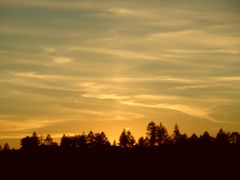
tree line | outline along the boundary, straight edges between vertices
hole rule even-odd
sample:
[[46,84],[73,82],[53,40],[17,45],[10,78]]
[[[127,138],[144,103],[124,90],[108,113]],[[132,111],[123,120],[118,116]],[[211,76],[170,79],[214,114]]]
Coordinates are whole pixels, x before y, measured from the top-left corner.
[[[230,144],[240,145],[240,132],[226,132],[221,128],[215,137],[211,136],[206,130],[202,135],[198,136],[194,133],[188,137],[186,133],[181,133],[177,124],[175,126],[172,134],[170,136],[167,129],[160,121],[159,125],[154,122],[150,122],[146,128],[147,132],[145,137],[141,137],[136,141],[134,137],[130,131],[125,129],[124,128],[119,138],[119,144],[114,140],[113,144],[110,143],[105,133],[103,132],[99,133],[95,133],[91,131],[87,134],[83,133],[81,135],[67,136],[64,134],[61,139],[60,144],[54,142],[52,137],[48,134],[46,137],[38,136],[36,132],[33,133],[32,136],[28,136],[21,139],[20,143],[21,149],[26,150],[31,150],[52,148],[73,149],[79,149],[84,150],[97,148],[99,149],[115,147],[128,149],[129,148],[153,148],[170,145],[232,145]],[[10,149],[9,145],[6,143],[3,148],[0,145],[0,151],[9,151]]]

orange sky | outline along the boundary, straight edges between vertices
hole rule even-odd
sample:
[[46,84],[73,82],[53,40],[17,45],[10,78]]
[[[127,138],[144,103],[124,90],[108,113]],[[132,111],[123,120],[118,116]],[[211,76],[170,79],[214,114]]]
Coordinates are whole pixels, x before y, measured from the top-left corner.
[[31,0],[0,0],[0,143],[9,142],[12,147],[17,147],[20,138],[30,134],[34,131],[43,135],[50,134],[56,138],[64,134],[81,134],[84,130],[87,134],[91,129],[95,132],[105,131],[111,141],[117,140],[123,128],[128,128],[136,138],[145,134],[147,125],[150,121],[161,122],[168,128],[170,135],[176,122],[182,131],[190,134],[194,132],[199,134],[206,130],[213,134],[217,132],[221,127],[227,131],[240,131],[239,113],[240,103],[240,26],[239,1],[231,0],[174,1],[148,0],[117,1],[111,0],[94,1],[83,0],[79,1]]

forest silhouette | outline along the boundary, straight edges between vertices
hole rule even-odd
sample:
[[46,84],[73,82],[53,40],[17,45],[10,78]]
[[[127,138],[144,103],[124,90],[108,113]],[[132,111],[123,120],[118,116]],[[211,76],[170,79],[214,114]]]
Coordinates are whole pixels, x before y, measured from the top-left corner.
[[[120,135],[118,144],[115,140],[112,145],[104,132],[99,133],[95,133],[91,131],[87,134],[83,133],[80,135],[69,136],[63,135],[59,144],[53,141],[53,139],[49,133],[46,137],[40,136],[35,132],[30,136],[22,138],[20,142],[20,149],[11,149],[7,143],[0,150],[0,160],[1,166],[0,170],[5,173],[9,172],[8,176],[15,176],[27,177],[33,174],[34,178],[41,177],[47,179],[61,177],[66,179],[81,178],[85,177],[99,179],[104,178],[115,179],[119,178],[146,179],[170,179],[183,177],[187,179],[230,179],[239,175],[240,145],[240,132],[226,132],[221,128],[215,137],[211,136],[206,130],[200,137],[193,133],[190,137],[180,131],[178,125],[175,125],[174,130],[170,136],[166,127],[161,123],[150,122],[147,126],[146,136],[140,137],[137,141],[129,130],[124,129]],[[38,172],[41,169],[42,174]],[[113,178],[110,174],[114,174]]]

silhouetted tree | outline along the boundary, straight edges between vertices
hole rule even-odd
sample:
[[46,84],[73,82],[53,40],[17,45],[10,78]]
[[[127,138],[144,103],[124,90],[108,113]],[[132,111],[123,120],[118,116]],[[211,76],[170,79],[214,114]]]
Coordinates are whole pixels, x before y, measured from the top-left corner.
[[[43,144],[41,145],[45,147],[52,148],[57,147],[59,145],[57,143],[53,141],[53,138],[48,134],[44,140],[43,139]],[[42,138],[41,136],[40,138]]]
[[[231,144],[235,144],[233,147],[236,145],[240,145],[240,134],[237,132],[227,133],[220,129],[215,138],[210,136],[210,134],[206,131],[199,137],[195,134],[188,138],[186,134],[182,134],[179,129],[177,123],[174,128],[173,135],[170,137],[166,128],[161,122],[158,126],[154,122],[150,122],[147,127],[147,136],[139,138],[135,147],[135,140],[131,132],[124,129],[123,130],[119,138],[119,143],[120,147],[125,148],[137,147],[142,148],[157,147],[157,146],[173,144],[180,145],[188,144],[191,145],[203,145],[222,144],[226,145]],[[94,133],[91,130],[86,136],[84,133],[81,135],[69,136],[63,135],[61,139],[60,148],[74,150],[73,152],[78,152],[75,150],[87,150],[91,149],[98,150],[103,150],[106,146],[108,149],[111,145],[107,137],[104,132],[98,133]],[[46,152],[57,150],[54,148],[57,147],[57,143],[53,141],[52,137],[48,134],[44,140],[42,136],[39,137],[35,131],[30,137],[28,136],[21,139],[21,148],[27,150],[33,150],[40,149],[47,150]],[[6,142],[2,150],[0,145],[0,151],[9,151],[9,146]],[[112,146],[116,151],[118,148],[115,139]]]
[[28,136],[22,139],[21,140],[21,148],[24,149],[32,150],[37,149],[37,148],[40,144],[40,140],[39,137],[38,137],[36,132],[35,131],[31,137]]
[[96,148],[100,148],[108,146],[110,146],[110,143],[107,138],[104,132],[99,133],[95,133],[95,135],[91,130],[87,136],[83,133],[82,135],[77,135],[68,137],[64,135],[61,139],[61,143],[60,146],[64,148],[75,148],[79,149]]
[[48,134],[44,140],[44,145],[50,146],[51,144],[52,146],[53,141],[52,137]]
[[198,137],[194,132],[190,138],[188,138],[188,143],[192,145],[194,145],[198,143]]
[[214,139],[213,140],[213,136],[212,138],[209,133],[206,131],[203,133],[204,134],[199,137],[199,142],[204,145],[208,145],[212,143]]
[[95,146],[95,137],[93,132],[91,130],[87,136],[87,142],[89,147],[91,148]]
[[141,148],[145,148],[150,146],[149,139],[148,138],[140,137],[138,141],[137,146]]
[[237,132],[232,132],[229,138],[231,144],[240,144],[240,134]]
[[71,141],[70,137],[68,137],[64,134],[61,139],[60,146],[61,147],[64,149],[67,149],[71,147]]
[[173,135],[173,143],[176,144],[180,144],[182,136],[182,134],[180,132],[178,125],[176,124],[174,128]]
[[140,147],[145,147],[145,141],[144,137],[140,137],[137,144],[139,148]]
[[229,144],[229,139],[230,141],[229,136],[229,134],[224,132],[225,131],[221,128],[218,133],[217,132],[216,139],[215,140],[217,144],[223,144],[221,145],[228,144]]
[[106,136],[104,132],[100,132],[102,133],[96,133],[94,139],[95,137],[95,141],[94,142],[96,147],[105,147],[110,145],[110,142],[109,142],[107,137]]
[[75,141],[76,147],[82,149],[86,149],[88,146],[87,142],[88,143],[87,137],[84,133],[82,135],[76,136],[74,137]]
[[40,143],[40,141],[39,137],[38,137],[36,132],[33,132],[32,137],[32,138],[36,144],[37,145],[41,144]]
[[[9,150],[8,144],[4,144],[4,151],[10,152],[0,152],[0,167],[1,177],[8,177],[8,179],[26,179],[39,177],[39,179],[74,179],[74,177],[88,177],[88,179],[106,179],[117,176],[121,179],[128,177],[135,179],[189,179],[186,177],[198,177],[203,180],[205,176],[209,179],[233,179],[238,177],[238,165],[240,157],[239,155],[240,145],[240,136],[239,132],[226,133],[221,128],[214,139],[206,130],[199,138],[195,133],[189,137],[180,131],[177,125],[174,128],[173,134],[169,137],[167,130],[162,123],[157,125],[152,121],[147,128],[147,135],[139,138],[136,145],[133,136],[130,131],[123,129],[119,138],[119,146],[117,146],[115,139],[111,147],[105,132],[96,133],[92,132],[68,136],[62,135],[60,147],[55,148],[52,137],[48,135],[41,139],[36,133],[21,139],[21,149],[36,149],[39,151]],[[106,170],[117,175],[111,176]],[[17,178],[13,178],[10,174],[16,174]],[[217,143],[222,144],[227,144],[223,146],[217,145]],[[18,174],[23,175],[21,178]],[[226,174],[226,178],[222,173]]]
[[130,131],[126,131],[124,128],[123,131],[120,136],[119,141],[119,145],[124,148],[129,148],[134,146],[135,142],[135,140]]
[[156,134],[157,138],[156,136],[157,141],[157,145],[166,144],[167,144],[168,140],[168,134],[167,130],[162,124],[161,122],[159,126],[157,126],[156,130]]
[[8,143],[5,143],[3,147],[3,150],[1,151],[5,152],[10,150],[10,147]]
[[152,147],[156,145],[157,145],[157,127],[156,125],[153,121],[149,123],[147,127],[147,136],[149,140],[150,146]]
[[116,147],[117,145],[116,141],[114,139],[113,144],[112,146]]
[[183,135],[182,133],[180,140],[179,139],[179,144],[187,144],[188,143],[187,139],[188,140],[187,134],[185,132]]

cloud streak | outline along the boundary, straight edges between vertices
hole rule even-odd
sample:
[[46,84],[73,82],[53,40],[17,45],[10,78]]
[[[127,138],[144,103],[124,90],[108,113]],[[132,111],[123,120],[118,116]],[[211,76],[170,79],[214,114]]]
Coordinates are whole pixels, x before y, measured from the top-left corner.
[[97,53],[109,55],[122,58],[133,59],[140,59],[153,60],[157,60],[158,58],[151,55],[146,54],[141,52],[135,52],[127,50],[116,49],[108,48],[91,48],[77,47],[73,47],[69,49],[72,50],[76,50],[92,52]]

